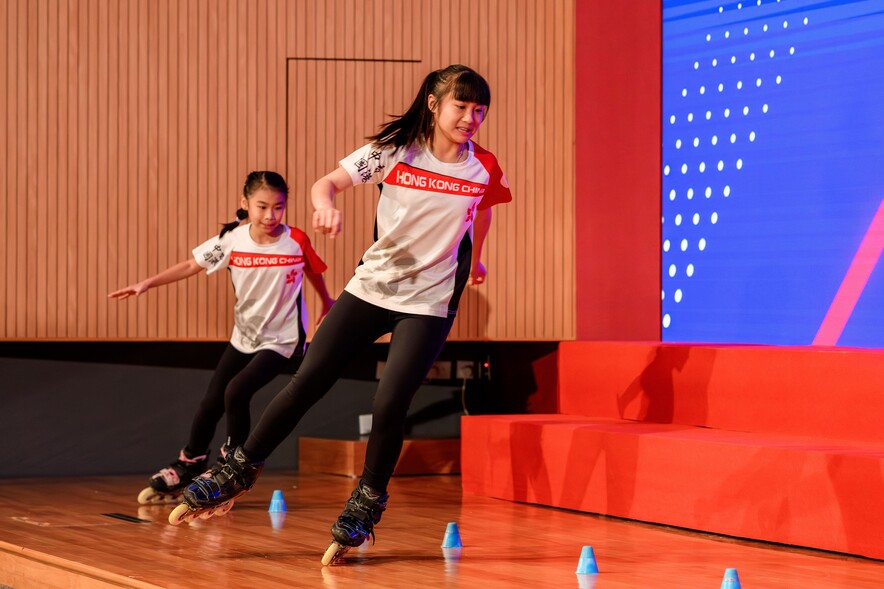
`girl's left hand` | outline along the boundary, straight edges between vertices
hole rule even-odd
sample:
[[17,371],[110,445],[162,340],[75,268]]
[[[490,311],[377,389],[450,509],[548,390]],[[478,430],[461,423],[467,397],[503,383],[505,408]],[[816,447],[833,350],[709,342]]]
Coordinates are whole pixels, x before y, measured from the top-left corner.
[[481,262],[477,262],[471,270],[468,285],[479,285],[484,283],[487,275],[487,270]]

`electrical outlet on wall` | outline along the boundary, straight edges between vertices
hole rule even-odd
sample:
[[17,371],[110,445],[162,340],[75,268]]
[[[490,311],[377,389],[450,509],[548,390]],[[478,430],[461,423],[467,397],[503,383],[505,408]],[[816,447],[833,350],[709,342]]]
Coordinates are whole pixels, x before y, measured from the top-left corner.
[[456,363],[456,373],[455,375],[456,379],[475,379],[475,362],[471,361],[458,360]]

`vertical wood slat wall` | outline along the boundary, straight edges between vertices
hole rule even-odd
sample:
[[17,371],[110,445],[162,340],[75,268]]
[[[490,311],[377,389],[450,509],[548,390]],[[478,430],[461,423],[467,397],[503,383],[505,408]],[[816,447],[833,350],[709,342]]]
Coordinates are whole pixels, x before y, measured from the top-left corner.
[[225,276],[200,276],[150,291],[135,301],[107,301],[106,293],[146,277],[188,257],[189,252],[233,216],[245,175],[252,169],[284,170],[291,187],[287,222],[305,228],[330,266],[326,279],[335,294],[345,285],[371,236],[376,194],[363,188],[339,197],[347,224],[343,238],[333,242],[311,233],[307,189],[389,115],[406,109],[425,73],[451,63],[466,63],[481,72],[492,84],[492,107],[476,141],[497,154],[514,192],[514,202],[494,208],[495,220],[483,257],[489,270],[488,284],[465,293],[451,340],[565,340],[574,338],[574,49],[573,0],[422,0],[255,0],[4,0],[0,5],[0,191],[8,220],[1,238],[6,257],[0,275],[0,339],[119,340],[136,339],[225,340],[232,329],[233,292]]

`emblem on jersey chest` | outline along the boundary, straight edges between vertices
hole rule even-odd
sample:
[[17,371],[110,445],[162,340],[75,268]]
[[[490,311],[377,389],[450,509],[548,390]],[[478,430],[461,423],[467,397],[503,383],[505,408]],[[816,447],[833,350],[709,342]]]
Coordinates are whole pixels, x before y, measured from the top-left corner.
[[469,223],[473,221],[475,217],[475,213],[477,209],[478,203],[476,202],[468,209],[465,221],[465,223]]

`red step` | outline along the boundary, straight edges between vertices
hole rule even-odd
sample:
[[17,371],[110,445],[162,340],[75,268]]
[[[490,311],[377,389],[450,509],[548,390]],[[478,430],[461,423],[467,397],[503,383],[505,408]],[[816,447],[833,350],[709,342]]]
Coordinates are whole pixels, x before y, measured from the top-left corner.
[[563,343],[560,350],[560,415],[466,416],[462,423],[462,449],[483,448],[483,452],[462,452],[461,462],[465,493],[604,514],[736,536],[849,553],[884,559],[884,510],[877,508],[884,491],[884,392],[877,391],[884,378],[884,354],[869,351],[749,346],[696,346],[643,343]]

